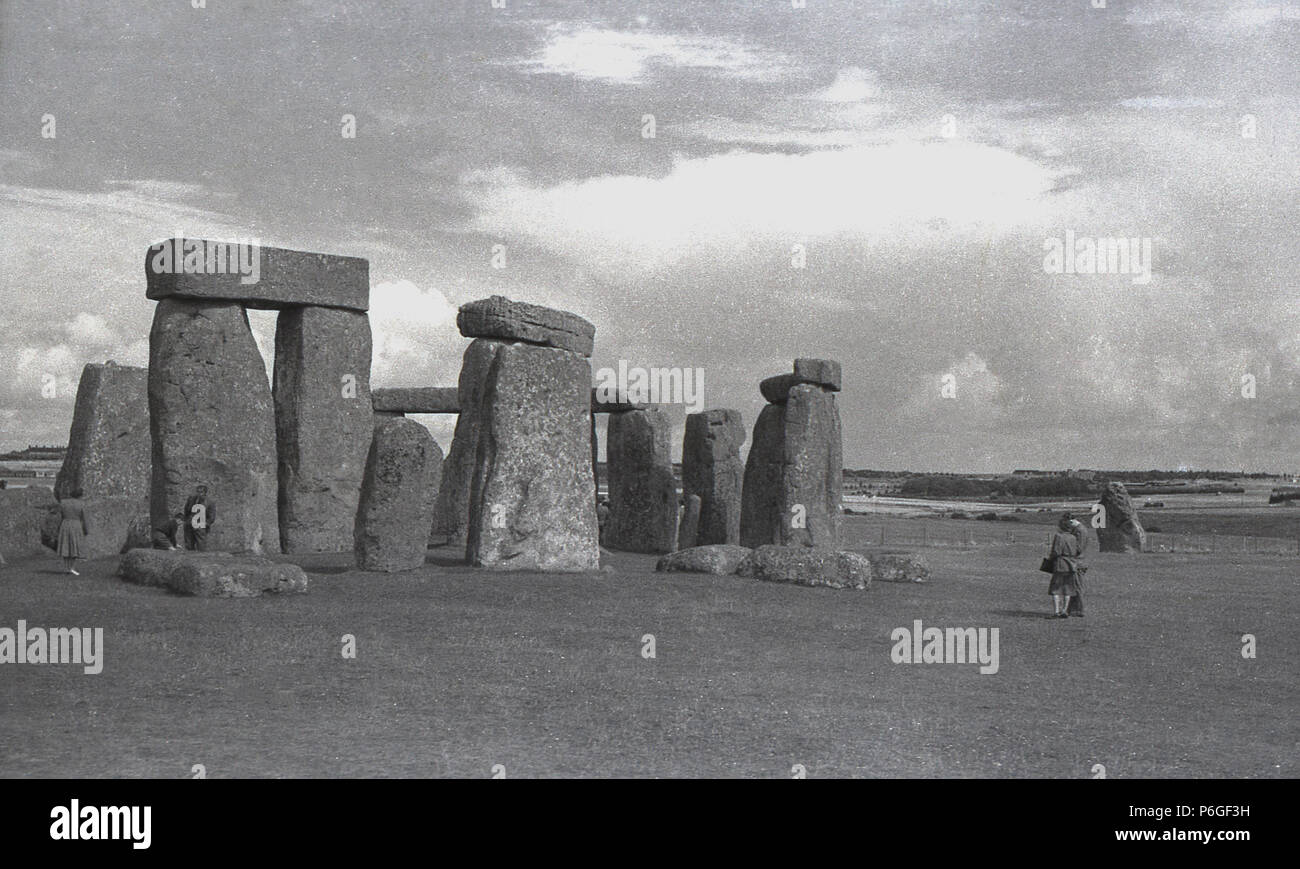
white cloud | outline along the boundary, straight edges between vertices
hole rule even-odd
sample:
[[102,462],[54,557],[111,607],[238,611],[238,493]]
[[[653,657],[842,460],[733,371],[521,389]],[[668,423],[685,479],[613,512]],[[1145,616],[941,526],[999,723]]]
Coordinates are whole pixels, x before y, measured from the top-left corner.
[[422,289],[409,279],[378,283],[372,288],[370,316],[373,345],[371,379],[374,386],[423,385],[454,385],[454,377],[449,383],[447,372],[460,370],[454,360],[463,352],[465,344],[455,326],[456,309],[439,290]]
[[815,94],[814,98],[821,101],[839,103],[861,102],[878,98],[881,94],[877,75],[872,71],[854,67],[842,70],[837,74],[833,83],[825,89]]
[[927,244],[938,230],[950,242],[956,234],[984,237],[1043,220],[1049,210],[1044,195],[1055,183],[1057,173],[1017,153],[960,140],[948,142],[903,142],[800,155],[739,152],[678,161],[670,173],[660,179],[635,176],[600,177],[545,188],[521,182],[476,188],[481,212],[476,225],[482,231],[530,236],[562,254],[594,257],[596,267],[650,269],[694,254],[729,256],[754,241],[792,242],[839,236],[882,243]]
[[554,24],[548,27],[546,44],[532,57],[519,65],[528,72],[560,75],[619,84],[638,84],[657,66],[711,70],[729,76],[746,79],[766,79],[776,77],[785,66],[784,58],[775,53],[749,47],[724,39],[648,32],[628,32],[594,27]]

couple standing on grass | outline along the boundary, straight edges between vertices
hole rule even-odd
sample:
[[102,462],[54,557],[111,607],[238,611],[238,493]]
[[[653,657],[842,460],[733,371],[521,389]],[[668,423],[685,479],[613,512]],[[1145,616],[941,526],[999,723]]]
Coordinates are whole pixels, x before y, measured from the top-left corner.
[[1084,616],[1082,597],[1083,576],[1088,567],[1081,562],[1087,547],[1087,532],[1083,525],[1069,513],[1065,513],[1059,521],[1057,531],[1053,534],[1049,555],[1044,561],[1044,571],[1050,566],[1052,576],[1047,592],[1053,597],[1054,613],[1048,618],[1058,619]]

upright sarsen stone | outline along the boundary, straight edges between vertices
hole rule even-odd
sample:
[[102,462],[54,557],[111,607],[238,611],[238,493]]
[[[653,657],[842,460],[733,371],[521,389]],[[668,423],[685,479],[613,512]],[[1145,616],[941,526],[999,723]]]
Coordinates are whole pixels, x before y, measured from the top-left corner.
[[81,375],[65,459],[56,479],[55,490],[58,497],[64,497],[81,488],[87,498],[124,498],[142,501],[148,497],[151,469],[151,446],[149,430],[148,369],[109,364],[86,364]]
[[740,529],[740,545],[750,548],[781,543],[781,509],[784,475],[784,405],[770,404],[764,407],[755,423],[751,445],[744,469]]
[[670,456],[671,437],[670,420],[664,411],[656,408],[610,414],[607,435],[607,465],[610,511],[604,541],[607,548],[627,551],[662,554],[677,550],[679,503]]
[[218,551],[278,552],[276,433],[271,391],[262,359],[250,330],[244,308],[237,303],[165,298],[157,304],[151,329],[148,398],[152,447],[151,518],[154,527],[164,526],[182,507],[197,484],[206,484],[216,509],[216,520],[209,529],[208,549]]
[[446,537],[446,544],[463,548],[468,538],[470,492],[472,484],[482,419],[482,397],[489,368],[503,342],[487,339],[477,339],[465,350],[457,390],[457,402],[460,409],[451,444],[443,467],[434,516],[433,537]]
[[840,540],[842,481],[842,432],[834,395],[816,386],[801,384],[790,389],[784,409],[784,476],[782,490],[781,544],[837,548]]
[[278,460],[279,525],[282,550],[287,553],[349,551],[366,460],[375,426],[369,382],[372,339],[367,314],[355,311],[310,306],[284,310],[278,318],[275,342],[274,389]]
[[[563,349],[480,339],[466,353],[466,367],[488,362],[479,402],[462,401],[460,422],[475,416],[478,433],[470,493],[467,562],[488,568],[569,572],[596,570],[599,566],[599,548],[590,457],[590,363],[580,354]],[[458,424],[457,441],[463,436]]]
[[1105,552],[1121,552],[1126,553],[1141,552],[1146,549],[1146,533],[1141,524],[1135,507],[1125,486],[1119,482],[1109,482],[1102,493],[1100,502],[1105,511],[1105,526],[1097,529],[1099,550]]
[[364,571],[391,572],[416,569],[423,566],[443,457],[441,451],[425,427],[414,421],[402,418],[376,420],[366,463],[359,505],[356,514],[353,540],[357,567]]
[[[738,453],[746,437],[740,411],[721,409],[687,415],[683,446],[682,469],[683,494],[687,497],[698,495],[700,499],[700,516],[694,545],[735,544],[740,540],[741,496],[745,468]],[[678,545],[687,546],[683,540]]]

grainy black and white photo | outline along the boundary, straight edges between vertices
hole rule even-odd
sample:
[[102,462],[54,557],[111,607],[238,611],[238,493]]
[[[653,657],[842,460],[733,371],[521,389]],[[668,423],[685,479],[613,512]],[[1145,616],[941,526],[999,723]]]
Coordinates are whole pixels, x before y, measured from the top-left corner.
[[[1300,244],[1300,4],[1283,0],[0,0],[0,779],[1074,779],[1086,795],[1100,779],[1285,779],[1300,776]],[[51,813],[49,839],[107,837],[96,807],[63,803]],[[1171,807],[1134,803],[1128,825],[1165,831]],[[147,816],[117,832],[148,848]],[[1213,817],[1249,837],[1250,817]]]

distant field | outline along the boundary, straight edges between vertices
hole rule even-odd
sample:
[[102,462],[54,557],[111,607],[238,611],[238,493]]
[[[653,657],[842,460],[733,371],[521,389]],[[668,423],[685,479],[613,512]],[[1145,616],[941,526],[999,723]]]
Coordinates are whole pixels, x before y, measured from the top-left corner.
[[[765,584],[744,578],[653,573],[654,557],[612,553],[599,575],[492,574],[458,566],[435,549],[423,570],[391,577],[353,572],[347,554],[304,558],[314,586],[306,597],[241,601],[187,599],[113,580],[115,558],[89,563],[81,580],[58,574],[52,557],[0,568],[0,625],[103,626],[107,665],[97,677],[68,666],[0,665],[0,776],[185,776],[200,762],[211,776],[488,776],[501,763],[509,776],[787,776],[798,763],[812,776],[1091,777],[1093,764],[1105,764],[1108,777],[1300,776],[1300,688],[1294,676],[1300,648],[1293,562],[1284,559],[1178,555],[1096,556],[1088,578],[1087,619],[1047,620],[1046,577],[1035,571],[1042,544],[1033,542],[925,550],[935,577],[926,585],[878,585],[862,593]],[[974,665],[903,665],[890,662],[890,632],[919,618],[929,627],[998,627],[1001,670],[982,676]],[[868,546],[868,520],[847,518],[851,545]],[[342,660],[339,643],[348,632],[357,638],[358,659]],[[1258,660],[1240,657],[1243,633],[1258,637]],[[646,633],[656,637],[657,659],[639,655]],[[995,523],[925,520],[926,525],[988,526]]]

